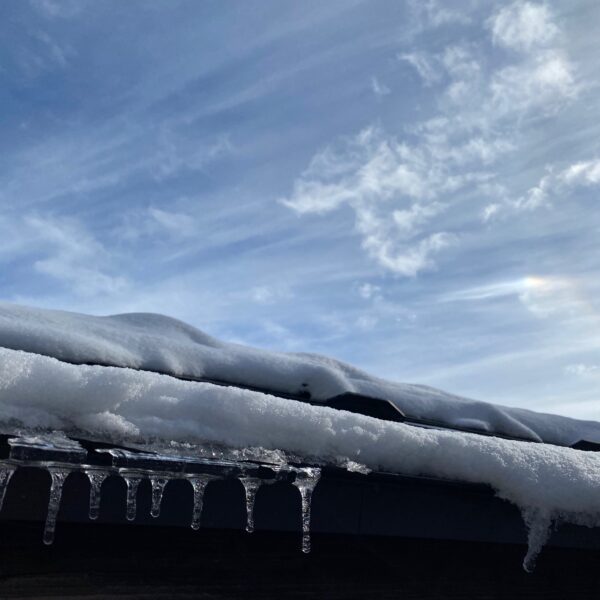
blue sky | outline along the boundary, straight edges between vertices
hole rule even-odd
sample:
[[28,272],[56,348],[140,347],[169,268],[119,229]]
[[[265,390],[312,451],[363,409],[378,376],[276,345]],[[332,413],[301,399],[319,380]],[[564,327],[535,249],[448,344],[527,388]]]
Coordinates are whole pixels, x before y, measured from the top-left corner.
[[391,379],[430,384],[459,394],[585,418],[600,418],[600,252],[600,131],[597,36],[600,5],[593,1],[534,2],[448,1],[179,1],[5,0],[0,7],[0,297],[6,301],[99,314],[135,311],[167,313],[225,339],[280,350],[326,353]]

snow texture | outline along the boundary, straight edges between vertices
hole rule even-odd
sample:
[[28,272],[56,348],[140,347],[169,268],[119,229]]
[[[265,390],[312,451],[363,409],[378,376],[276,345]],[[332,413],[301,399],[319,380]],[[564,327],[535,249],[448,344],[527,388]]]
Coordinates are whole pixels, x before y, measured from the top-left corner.
[[[5,430],[57,430],[115,442],[147,443],[215,444],[235,449],[260,448],[288,453],[319,464],[358,465],[360,471],[384,471],[490,485],[499,496],[519,506],[529,531],[529,549],[523,567],[530,570],[554,523],[566,521],[589,526],[600,526],[600,455],[559,446],[395,423],[242,388],[180,379],[127,366],[223,380],[242,380],[250,385],[292,391],[306,382],[312,394],[322,398],[348,390],[388,398],[406,411],[444,419],[451,423],[478,420],[488,429],[510,426],[515,432],[529,431],[534,439],[544,436],[565,443],[582,437],[597,438],[598,424],[503,408],[458,398],[425,387],[386,383],[341,363],[321,357],[270,353],[219,342],[177,321],[154,315],[129,315],[101,318],[3,305],[0,317],[0,426]],[[75,365],[64,361],[113,363],[125,366]]]
[[220,341],[180,321],[158,314],[126,314],[103,317],[25,307],[0,302],[0,346],[57,358],[66,362],[108,365],[156,371],[181,377],[219,381],[256,388],[278,394],[309,394],[313,400],[323,400],[348,392],[389,400],[411,418],[437,421],[450,426],[467,427],[530,440],[569,445],[583,439],[600,442],[600,423],[576,420],[565,417],[537,413],[523,409],[500,406],[452,395],[426,386],[396,383],[376,378],[352,366],[324,356],[298,353],[275,353]]
[[600,513],[600,458],[597,454],[544,444],[508,440],[480,435],[416,427],[280,398],[258,392],[198,382],[181,381],[168,376],[122,368],[70,365],[52,358],[21,351],[0,349],[0,413],[5,424],[69,431],[84,431],[111,440],[150,441],[158,439],[190,443],[215,443],[237,448],[259,446],[323,460],[354,461],[376,471],[389,471],[410,475],[423,475],[462,481],[489,484],[504,498],[513,502],[530,514],[537,511],[549,518],[563,517],[594,525]]

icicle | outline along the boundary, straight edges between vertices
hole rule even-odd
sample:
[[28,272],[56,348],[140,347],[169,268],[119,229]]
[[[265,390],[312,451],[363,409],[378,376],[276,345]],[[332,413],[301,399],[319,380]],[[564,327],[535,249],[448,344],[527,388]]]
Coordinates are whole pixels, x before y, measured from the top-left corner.
[[142,477],[138,475],[133,475],[121,473],[122,476],[126,483],[127,488],[126,507],[126,516],[127,520],[131,521],[135,520],[137,507],[137,490]]
[[320,469],[314,468],[308,468],[302,470],[293,483],[299,490],[301,495],[302,507],[302,529],[303,533],[302,540],[302,553],[309,553],[311,549],[310,531],[311,511],[311,504],[312,494],[320,478],[321,474]]
[[89,512],[89,519],[94,520],[98,518],[101,498],[101,487],[104,481],[110,474],[110,472],[96,469],[90,469],[85,471],[90,483]]
[[523,569],[529,573],[533,572],[536,562],[538,556],[551,534],[553,519],[548,511],[536,508],[527,508],[522,510],[522,515],[526,526],[528,530],[528,550],[523,561]]
[[151,516],[155,518],[160,515],[160,508],[162,500],[164,490],[169,480],[169,479],[165,477],[152,476],[150,479],[152,491],[152,495]]
[[47,514],[43,536],[43,544],[50,545],[53,543],[57,517],[61,501],[63,484],[70,473],[69,470],[54,468],[47,468],[51,477],[51,484]]
[[4,466],[0,468],[0,512],[2,508],[6,491],[11,478],[15,470],[15,468],[11,466]]
[[245,491],[247,520],[246,527],[246,531],[251,534],[254,530],[254,516],[253,514],[256,495],[258,490],[262,483],[262,480],[258,478],[248,477],[240,477],[239,479],[243,486]]
[[193,512],[191,524],[192,529],[197,530],[200,528],[203,505],[203,499],[206,486],[216,477],[208,475],[199,475],[197,476],[189,477],[188,479],[193,489]]

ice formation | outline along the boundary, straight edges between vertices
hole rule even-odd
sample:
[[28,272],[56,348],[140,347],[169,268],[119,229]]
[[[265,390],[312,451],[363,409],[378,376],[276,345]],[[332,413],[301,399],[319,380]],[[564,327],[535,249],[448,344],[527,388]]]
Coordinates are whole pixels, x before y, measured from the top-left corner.
[[193,490],[193,511],[191,523],[191,528],[197,530],[200,528],[204,493],[208,484],[216,478],[216,477],[209,475],[199,475],[187,478],[191,485]]
[[13,474],[15,469],[11,467],[4,467],[0,469],[0,509],[1,511],[4,501],[5,493],[11,478]]
[[62,490],[64,483],[70,472],[69,470],[56,468],[48,468],[51,479],[51,483],[47,515],[44,529],[43,538],[44,544],[49,545],[53,543],[56,524],[62,494]]
[[302,552],[309,553],[311,548],[310,541],[311,502],[312,498],[312,494],[320,478],[320,469],[308,468],[293,482],[300,492],[301,498],[302,524],[303,537],[302,538]]
[[152,476],[150,478],[152,494],[151,515],[152,517],[156,518],[160,516],[160,509],[164,490],[169,480],[167,477],[161,476]]
[[[104,318],[25,308],[0,304],[0,425],[6,433],[22,427],[61,431],[108,441],[142,444],[214,444],[252,454],[252,448],[301,456],[305,463],[347,465],[358,472],[382,471],[488,484],[499,496],[519,506],[529,529],[530,548],[524,566],[531,568],[553,522],[566,521],[593,526],[600,524],[599,494],[600,458],[597,454],[543,443],[533,443],[447,430],[421,428],[402,423],[391,422],[229,385],[179,379],[170,375],[211,379],[288,393],[309,392],[315,400],[348,391],[388,399],[408,414],[432,416],[449,424],[478,421],[484,429],[567,445],[582,438],[600,442],[600,424],[491,405],[459,398],[425,387],[384,382],[339,362],[310,355],[276,354],[223,343],[177,321],[155,315],[123,315]],[[294,483],[302,496],[304,551],[309,550],[310,497],[319,476],[318,470],[298,475]],[[44,541],[51,542],[63,483],[69,471],[51,471],[52,488]],[[119,470],[127,485],[127,519],[135,519],[137,489],[144,472]],[[199,527],[204,489],[213,476],[188,477],[194,493],[193,529]],[[107,474],[90,471],[90,517],[97,516],[101,484]],[[249,531],[253,526],[253,505],[259,482],[244,476]],[[152,479],[152,511],[157,516],[167,478],[159,474]],[[0,503],[11,473],[6,467],[0,471]],[[157,369],[165,375],[140,369]]]
[[96,468],[89,468],[84,471],[88,477],[90,484],[89,515],[90,520],[95,520],[98,518],[99,514],[101,495],[101,488],[104,481],[110,474],[108,471]]

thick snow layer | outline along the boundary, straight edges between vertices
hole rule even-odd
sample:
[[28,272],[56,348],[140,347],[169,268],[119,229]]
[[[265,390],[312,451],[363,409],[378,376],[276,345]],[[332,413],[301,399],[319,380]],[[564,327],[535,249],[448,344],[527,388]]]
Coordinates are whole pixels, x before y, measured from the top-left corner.
[[0,414],[5,424],[59,429],[66,432],[83,430],[110,440],[140,442],[159,439],[193,443],[210,442],[235,447],[261,446],[327,461],[360,463],[370,469],[489,484],[500,496],[520,506],[529,525],[533,552],[542,543],[552,519],[561,519],[591,525],[600,524],[600,455],[546,444],[514,441],[474,434],[418,428],[268,395],[258,392],[200,382],[183,381],[164,375],[122,368],[72,365],[41,355],[0,348]]
[[[283,394],[310,394],[312,399],[323,400],[347,392],[390,400],[410,418],[439,421],[450,426],[475,428],[527,439],[569,445],[582,439],[600,442],[600,423],[583,421],[490,404],[455,396],[426,386],[395,383],[376,378],[356,368],[330,358],[309,354],[275,353],[220,341],[184,323],[161,315],[149,314],[127,314],[104,317],[96,317],[68,312],[44,310],[0,303],[0,346],[54,357],[68,362],[111,365],[158,371],[178,376],[230,382]],[[158,416],[148,413],[147,420]]]

